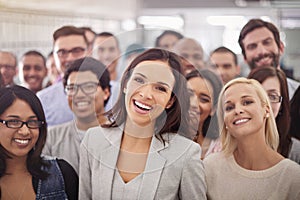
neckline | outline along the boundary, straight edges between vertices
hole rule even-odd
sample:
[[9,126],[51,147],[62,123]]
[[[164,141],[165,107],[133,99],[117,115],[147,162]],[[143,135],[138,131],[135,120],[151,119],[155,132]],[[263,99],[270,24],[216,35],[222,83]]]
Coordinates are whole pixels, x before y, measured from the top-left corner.
[[237,163],[233,155],[233,153],[228,159],[230,166],[233,170],[237,172],[241,175],[250,178],[263,178],[273,176],[273,175],[278,173],[282,170],[282,166],[284,166],[288,159],[284,159],[279,162],[275,165],[267,169],[261,170],[249,170],[242,167]]

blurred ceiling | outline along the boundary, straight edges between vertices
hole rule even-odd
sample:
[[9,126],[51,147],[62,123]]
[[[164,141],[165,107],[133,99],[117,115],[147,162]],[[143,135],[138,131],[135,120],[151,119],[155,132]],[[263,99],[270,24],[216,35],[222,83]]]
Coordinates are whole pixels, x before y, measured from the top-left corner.
[[23,11],[56,14],[92,16],[107,19],[115,19],[120,20],[129,19],[133,19],[140,15],[148,14],[149,15],[173,15],[177,13],[184,15],[192,9],[194,13],[200,13],[199,9],[206,10],[206,13],[210,13],[208,9],[211,9],[211,15],[234,14],[242,14],[249,15],[255,11],[257,15],[271,12],[275,12],[279,20],[289,20],[289,23],[293,23],[300,26],[300,0],[0,0],[0,9],[5,10]]

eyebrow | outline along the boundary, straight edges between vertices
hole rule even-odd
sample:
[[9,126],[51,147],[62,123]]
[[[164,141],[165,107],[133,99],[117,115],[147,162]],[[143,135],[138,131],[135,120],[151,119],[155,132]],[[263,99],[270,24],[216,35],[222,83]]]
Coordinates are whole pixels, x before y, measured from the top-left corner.
[[[6,117],[15,118],[20,118],[20,116],[16,115],[9,115]],[[31,116],[28,118],[37,118],[37,116]]]
[[[160,81],[156,83],[161,84],[167,86],[165,87],[171,88],[170,85],[164,82],[160,82]],[[143,74],[137,72],[136,74],[141,76],[146,79],[148,78]]]
[[[240,98],[242,99],[250,97],[252,98],[253,97],[249,95],[245,95]],[[230,103],[232,101],[228,100],[230,101],[226,101],[224,104]]]

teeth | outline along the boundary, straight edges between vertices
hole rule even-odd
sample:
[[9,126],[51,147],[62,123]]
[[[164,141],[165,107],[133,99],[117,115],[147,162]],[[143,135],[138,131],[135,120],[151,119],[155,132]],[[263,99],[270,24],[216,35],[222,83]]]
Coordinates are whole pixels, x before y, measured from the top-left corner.
[[15,142],[22,144],[28,144],[29,140],[30,139],[21,140],[23,139],[14,139]]
[[243,123],[249,121],[249,119],[242,119],[235,121],[234,124],[239,125],[237,124]]
[[79,102],[75,104],[80,107],[82,106],[86,106],[90,103],[86,102]]
[[137,101],[135,101],[135,104],[139,107],[146,110],[151,110],[152,108],[152,107],[145,105]]

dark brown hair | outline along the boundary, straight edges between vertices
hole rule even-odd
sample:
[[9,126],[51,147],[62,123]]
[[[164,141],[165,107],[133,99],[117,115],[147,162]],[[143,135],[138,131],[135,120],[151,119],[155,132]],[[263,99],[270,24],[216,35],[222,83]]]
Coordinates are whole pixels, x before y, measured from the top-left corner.
[[[193,137],[189,135],[189,115],[188,111],[190,102],[189,101],[186,80],[182,73],[182,70],[180,58],[174,53],[161,49],[153,48],[146,51],[135,58],[127,68],[124,72],[121,82],[119,97],[115,105],[111,110],[106,113],[113,123],[108,127],[114,127],[119,125],[125,122],[127,115],[125,105],[125,95],[123,91],[128,81],[132,74],[134,68],[140,63],[144,61],[153,61],[157,60],[167,62],[172,70],[175,80],[175,84],[172,93],[171,98],[174,98],[174,102],[172,106],[166,110],[167,117],[160,115],[156,120],[156,128],[159,127],[159,132],[155,135],[159,135],[162,140],[162,134],[167,133],[179,133],[184,136],[189,138]],[[158,74],[160,69],[157,69]]]
[[226,47],[222,46],[220,47],[219,47],[212,51],[210,55],[211,56],[215,53],[228,53],[232,54],[235,65],[238,65],[238,59],[236,54],[231,50]]
[[278,48],[280,48],[280,36],[279,31],[274,24],[264,21],[260,19],[251,19],[242,29],[240,33],[238,41],[240,46],[242,50],[242,55],[243,53],[244,58],[246,58],[245,47],[243,43],[243,41],[247,34],[259,28],[264,28],[264,27],[271,31],[273,35]]
[[[43,109],[39,99],[33,92],[23,87],[15,85],[11,87],[0,88],[0,115],[2,114],[18,99],[25,101],[30,107],[35,114],[38,120],[45,122],[39,129],[39,136],[34,148],[30,150],[28,154],[26,163],[27,165],[27,169],[32,176],[39,179],[43,179],[47,177],[48,173],[42,170],[42,167],[47,165],[41,157],[41,153],[45,143],[46,139],[47,130],[47,126],[45,117]],[[6,159],[11,159],[8,153],[4,147],[0,143],[0,178],[4,175],[6,171]]]
[[300,128],[300,121],[299,123],[300,117],[300,85],[295,92],[293,97],[290,102],[290,109],[291,107],[290,114],[291,118],[290,129],[289,131],[290,135],[300,140],[300,132],[299,134]]
[[83,29],[75,27],[76,26],[64,26],[56,30],[53,34],[53,40],[54,42],[60,37],[74,35],[78,35],[83,37],[86,44],[88,46],[89,44],[85,34],[85,31]]
[[43,61],[43,65],[46,69],[46,58],[42,55],[43,54],[38,51],[34,50],[29,50],[31,51],[26,51],[28,52],[24,53],[22,57],[28,56],[32,55],[41,57]]
[[279,135],[279,139],[280,139],[279,143],[278,152],[285,157],[288,157],[291,145],[291,139],[289,134],[288,133],[290,121],[290,109],[289,100],[288,87],[286,77],[283,71],[277,68],[271,67],[263,67],[261,68],[257,68],[251,71],[249,75],[248,76],[249,79],[254,79],[261,83],[262,83],[267,79],[271,77],[277,77],[280,83],[280,88],[282,99],[280,110],[276,118],[275,119]]
[[[105,65],[103,64],[99,61],[93,58],[89,57],[85,57],[76,60],[70,63],[65,73],[63,78],[63,82],[64,88],[66,87],[68,79],[71,73],[76,72],[82,72],[89,71],[96,75],[97,79],[99,80],[98,85],[104,90],[107,88],[110,92],[110,75]],[[104,106],[106,105],[109,99],[109,96],[104,102]]]
[[178,38],[178,40],[182,39],[184,37],[181,33],[171,30],[166,30],[160,34],[156,39],[155,43],[155,47],[160,47],[160,41],[162,38],[163,37],[166,35],[172,35]]

